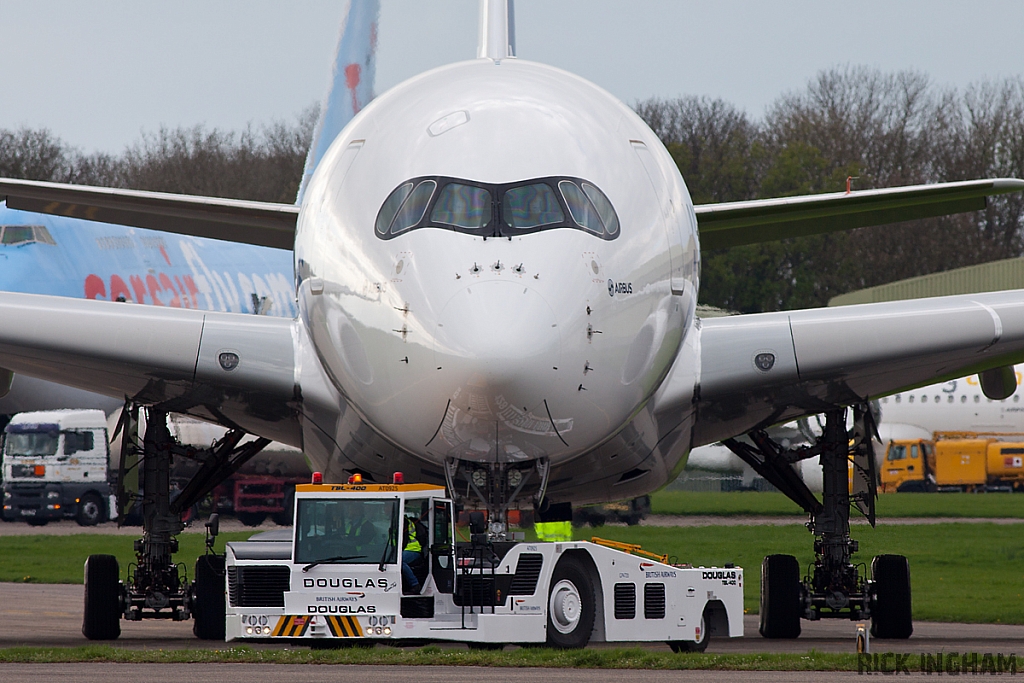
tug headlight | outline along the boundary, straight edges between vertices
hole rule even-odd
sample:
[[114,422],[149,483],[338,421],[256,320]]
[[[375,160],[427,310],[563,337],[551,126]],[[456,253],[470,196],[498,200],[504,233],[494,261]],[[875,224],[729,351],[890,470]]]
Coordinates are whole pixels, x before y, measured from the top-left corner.
[[389,627],[384,627],[383,632],[383,634],[387,636],[391,635],[391,628]]
[[60,492],[55,490],[52,490],[47,492],[47,498],[50,499],[56,499],[60,497]]
[[251,635],[254,631],[253,627],[247,627],[246,629],[246,633]]

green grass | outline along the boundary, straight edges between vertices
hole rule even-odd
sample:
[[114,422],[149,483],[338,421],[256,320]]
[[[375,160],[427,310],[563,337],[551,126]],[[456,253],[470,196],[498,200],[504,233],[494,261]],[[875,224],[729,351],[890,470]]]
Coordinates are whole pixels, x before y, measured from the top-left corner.
[[[954,523],[946,524],[854,528],[853,536],[861,546],[854,559],[868,565],[875,554],[891,553],[907,555],[911,567],[913,616],[919,620],[979,623],[1024,623],[1024,551],[1024,533],[1019,525]],[[756,613],[758,609],[760,565],[764,556],[771,554],[790,554],[796,556],[805,570],[813,560],[812,535],[799,523],[784,526],[674,527],[609,527],[575,530],[577,539],[588,539],[593,536],[641,544],[647,550],[669,554],[680,561],[709,566],[733,562],[745,569],[744,597],[746,611]]]
[[[922,620],[983,623],[1024,623],[1024,610],[1019,609],[1024,595],[1024,535],[1018,525],[952,523],[946,524],[854,528],[854,538],[860,542],[860,551],[853,557],[867,565],[875,554],[894,553],[906,555],[911,562],[914,619]],[[758,607],[760,563],[765,555],[778,553],[793,554],[805,568],[812,562],[812,537],[800,523],[782,526],[691,527],[610,527],[573,530],[577,539],[588,540],[592,535],[644,545],[647,550],[668,554],[679,561],[708,566],[732,562],[746,569],[744,591],[746,611],[756,613]],[[118,556],[123,571],[132,560],[132,536],[79,535],[75,536],[0,536],[0,581],[29,581],[43,583],[81,583],[83,562],[90,553],[106,553]],[[190,572],[197,556],[203,552],[203,535],[182,533],[177,561],[185,562]],[[224,533],[218,539],[217,550],[222,550],[225,541],[246,539],[252,532]]]
[[[879,496],[877,506],[878,517],[935,517],[1024,518],[1024,495],[996,493],[984,494],[962,493],[883,494]],[[663,490],[652,495],[652,510],[654,514],[677,515],[764,515],[769,516],[804,515],[803,511],[781,493],[739,492],[716,493]]]
[[290,650],[266,650],[243,646],[214,650],[133,650],[95,645],[71,648],[16,648],[0,649],[0,663],[87,662],[150,663],[206,663],[221,662],[244,663],[399,665],[585,668],[620,669],[681,669],[810,671],[851,671],[857,668],[857,655],[811,652],[804,654],[749,654],[739,655],[677,654],[634,648],[593,648],[569,651],[530,647],[497,652],[444,648],[434,645],[414,649],[383,647],[370,649],[354,648],[312,651],[306,648]]
[[[8,536],[0,538],[0,582],[65,583],[82,583],[84,563],[90,554],[114,554],[118,559],[123,575],[129,563],[135,561],[133,546],[134,537],[123,535],[81,534],[60,536],[46,535]],[[174,557],[176,561],[185,563],[190,577],[197,557],[205,552],[205,536],[199,533],[185,533],[178,536],[180,550]],[[214,548],[222,554],[226,542],[245,540],[255,532],[221,533]]]

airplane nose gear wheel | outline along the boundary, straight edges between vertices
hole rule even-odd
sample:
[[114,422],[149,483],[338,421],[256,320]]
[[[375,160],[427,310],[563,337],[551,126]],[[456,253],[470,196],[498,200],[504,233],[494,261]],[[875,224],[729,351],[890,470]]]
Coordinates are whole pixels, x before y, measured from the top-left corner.
[[586,646],[593,630],[595,619],[595,591],[591,576],[582,562],[572,555],[561,558],[553,573],[549,591],[547,638],[547,644],[552,647],[567,649],[581,648]]
[[570,634],[578,624],[581,616],[581,598],[575,585],[570,581],[562,579],[552,588],[549,603],[552,624],[559,633]]

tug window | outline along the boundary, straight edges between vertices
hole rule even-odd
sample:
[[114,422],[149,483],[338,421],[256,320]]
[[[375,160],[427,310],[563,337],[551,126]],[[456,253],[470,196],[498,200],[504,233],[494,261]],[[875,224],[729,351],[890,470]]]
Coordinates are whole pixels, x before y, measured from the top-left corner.
[[295,549],[295,563],[371,564],[394,563],[398,554],[398,499],[303,499],[298,502]]
[[518,237],[529,233],[564,228],[582,230],[606,240],[616,239],[620,231],[619,221],[609,198],[592,183],[581,179],[560,177],[535,179],[502,184],[491,184],[437,176],[410,179],[401,184],[386,198],[377,215],[375,232],[379,238],[387,240],[414,229],[425,228],[444,229],[482,237]]

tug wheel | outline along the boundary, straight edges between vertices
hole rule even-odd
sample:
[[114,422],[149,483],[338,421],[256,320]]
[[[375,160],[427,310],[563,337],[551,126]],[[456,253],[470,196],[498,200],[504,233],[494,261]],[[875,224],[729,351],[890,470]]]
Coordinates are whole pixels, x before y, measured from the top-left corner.
[[707,626],[706,612],[702,616],[700,622],[700,639],[697,641],[671,641],[667,643],[674,653],[705,652],[708,646],[710,639],[710,635]]
[[549,590],[547,629],[547,644],[552,647],[567,649],[583,648],[587,645],[594,626],[595,616],[595,591],[589,574],[579,560],[570,555],[563,557],[554,570]]
[[193,633],[198,639],[223,641],[225,637],[225,599],[224,595],[225,575],[225,558],[220,555],[201,555],[197,560],[195,568],[195,581],[193,585]]

